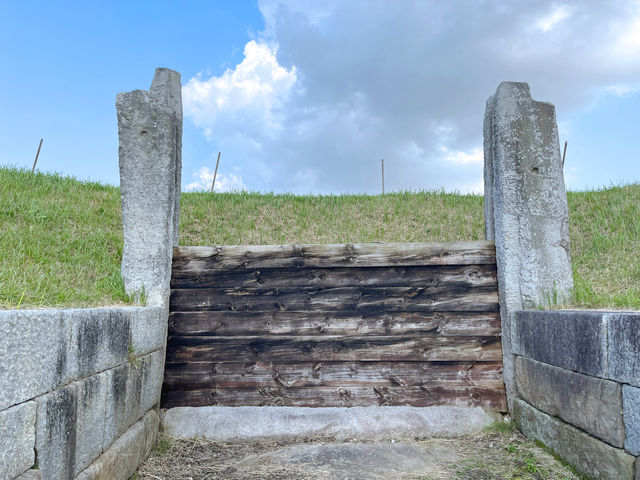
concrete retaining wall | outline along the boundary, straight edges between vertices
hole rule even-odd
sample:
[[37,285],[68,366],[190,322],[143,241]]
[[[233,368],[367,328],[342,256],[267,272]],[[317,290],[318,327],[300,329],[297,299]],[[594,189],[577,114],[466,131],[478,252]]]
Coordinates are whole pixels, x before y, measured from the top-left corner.
[[640,358],[640,313],[581,311],[518,311],[513,314],[512,346],[516,359],[515,363],[517,394],[512,413],[521,431],[526,435],[541,441],[585,475],[596,479],[640,480]]
[[96,478],[125,479],[134,473],[138,463],[148,455],[157,435],[159,419],[155,409],[159,401],[163,376],[166,336],[167,312],[164,308],[127,307],[57,310],[0,311],[0,480],[14,479],[27,472],[32,476],[48,479]]

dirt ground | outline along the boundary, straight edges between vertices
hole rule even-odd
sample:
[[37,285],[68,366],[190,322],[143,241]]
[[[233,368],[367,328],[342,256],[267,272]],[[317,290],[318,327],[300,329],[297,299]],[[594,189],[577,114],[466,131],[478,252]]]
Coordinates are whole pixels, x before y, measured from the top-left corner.
[[456,479],[482,480],[499,479],[572,480],[581,478],[543,449],[524,437],[510,425],[498,429],[494,428],[475,435],[456,439],[402,440],[413,447],[428,448],[445,446],[456,460],[439,462],[435,470],[380,477],[373,472],[356,472],[355,476],[345,471],[323,470],[322,465],[282,463],[268,458],[247,463],[246,459],[269,457],[269,452],[275,452],[297,444],[331,444],[330,439],[291,442],[221,443],[198,439],[180,440],[161,436],[155,449],[148,460],[140,467],[133,479],[172,480],[176,479],[195,480],[281,479],[285,480],[375,478],[418,480],[433,480]]

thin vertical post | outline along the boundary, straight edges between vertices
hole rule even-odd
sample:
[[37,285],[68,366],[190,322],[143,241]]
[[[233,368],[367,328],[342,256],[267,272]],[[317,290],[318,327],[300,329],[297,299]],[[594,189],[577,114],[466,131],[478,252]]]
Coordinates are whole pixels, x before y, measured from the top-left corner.
[[381,159],[382,177],[382,193],[384,196],[385,191],[384,184],[384,159]]
[[39,148],[38,146],[37,152],[32,169],[32,173],[34,173],[38,159],[41,149],[43,143],[43,139],[41,139],[39,143]]
[[218,168],[220,159],[221,152],[219,152],[217,158],[216,166],[213,179],[211,188],[211,192],[215,191],[214,190],[215,182],[217,175]]

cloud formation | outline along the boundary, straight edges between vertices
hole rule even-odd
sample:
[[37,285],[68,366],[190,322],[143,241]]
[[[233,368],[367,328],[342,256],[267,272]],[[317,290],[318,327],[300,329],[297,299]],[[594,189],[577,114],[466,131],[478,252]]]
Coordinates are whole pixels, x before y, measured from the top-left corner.
[[[244,183],[238,175],[232,174],[224,174],[218,173],[214,188],[214,192],[222,193],[223,192],[236,192],[246,190]],[[202,167],[193,174],[194,181],[186,185],[186,191],[210,191],[214,176],[214,171],[207,167]]]
[[208,139],[231,160],[250,189],[302,192],[379,192],[380,158],[384,158],[387,190],[438,188],[476,192],[482,185],[482,126],[485,102],[502,80],[530,82],[534,98],[553,102],[561,113],[576,111],[593,102],[603,92],[630,92],[640,87],[640,2],[604,2],[592,0],[582,2],[526,1],[499,2],[415,0],[400,1],[362,0],[315,2],[308,0],[259,0],[259,7],[265,19],[265,31],[245,46],[243,62],[219,76],[192,78],[184,87],[185,115],[204,131]]

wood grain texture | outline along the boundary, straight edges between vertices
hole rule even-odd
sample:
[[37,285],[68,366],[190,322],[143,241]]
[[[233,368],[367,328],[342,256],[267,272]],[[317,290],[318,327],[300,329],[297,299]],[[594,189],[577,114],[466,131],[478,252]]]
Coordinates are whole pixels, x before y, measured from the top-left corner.
[[465,386],[489,386],[493,388],[502,385],[502,362],[322,362],[276,363],[266,362],[244,363],[204,362],[167,363],[164,382],[165,388],[172,389],[191,389],[221,387],[271,387],[359,386],[382,387],[444,385]]
[[232,311],[354,311],[419,312],[450,311],[482,312],[499,311],[497,288],[488,287],[462,287],[458,288],[446,287],[344,287],[317,290],[313,289],[300,289],[296,291],[273,289],[254,291],[204,288],[200,289],[171,289],[170,311],[209,310]]
[[174,247],[173,258],[173,269],[177,272],[200,272],[213,269],[254,268],[296,268],[319,267],[355,267],[453,265],[495,264],[495,247],[493,242],[480,241],[470,242],[438,243],[376,243],[354,244],[300,245],[262,245],[199,247],[184,246]]
[[219,288],[243,290],[278,289],[282,290],[286,289],[291,290],[309,288],[318,289],[355,286],[382,287],[402,286],[435,287],[493,286],[497,288],[496,268],[494,264],[478,265],[387,267],[288,268],[220,269],[186,272],[175,268],[171,282],[171,289],[202,288]]
[[219,337],[184,336],[186,337],[171,337],[168,343],[167,356],[170,362],[218,361],[229,362],[246,362],[269,361],[291,363],[317,361],[501,361],[502,357],[500,338],[495,337],[395,336],[301,336]]
[[407,406],[422,407],[443,405],[461,407],[481,407],[487,410],[503,412],[507,411],[506,400],[503,386],[490,387],[481,386],[475,387],[434,385],[419,387],[356,387],[352,386],[340,387],[287,388],[285,387],[271,388],[266,387],[226,388],[221,387],[189,390],[163,390],[161,404],[162,408],[170,408],[178,406],[205,406],[212,405],[235,406],[297,406],[316,407],[339,406],[343,407],[364,406]]
[[295,335],[398,335],[414,334],[454,336],[499,336],[501,331],[499,313],[439,312],[426,313],[404,312],[374,312],[370,313],[332,312],[281,312],[206,311],[190,312],[175,311],[170,313],[169,322],[169,336],[192,336]]
[[492,242],[463,242],[459,243],[308,245],[205,247],[174,247],[168,342],[162,406],[240,405],[335,406],[405,405],[418,406],[446,405],[479,406],[490,410],[507,411],[502,375],[501,335],[494,246]]

